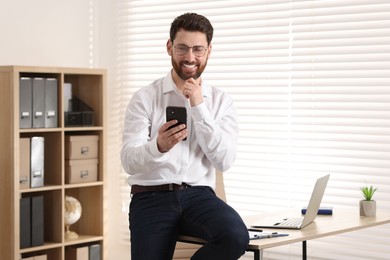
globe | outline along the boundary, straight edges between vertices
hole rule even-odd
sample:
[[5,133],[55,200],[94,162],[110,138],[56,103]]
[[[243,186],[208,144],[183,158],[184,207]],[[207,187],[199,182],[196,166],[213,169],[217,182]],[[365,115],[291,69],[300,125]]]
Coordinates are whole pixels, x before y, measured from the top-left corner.
[[65,234],[65,238],[68,239],[74,239],[78,238],[78,234],[76,232],[70,231],[70,225],[74,224],[75,223],[80,219],[82,212],[82,208],[80,203],[76,198],[69,196],[65,196],[65,214],[64,218],[66,230]]

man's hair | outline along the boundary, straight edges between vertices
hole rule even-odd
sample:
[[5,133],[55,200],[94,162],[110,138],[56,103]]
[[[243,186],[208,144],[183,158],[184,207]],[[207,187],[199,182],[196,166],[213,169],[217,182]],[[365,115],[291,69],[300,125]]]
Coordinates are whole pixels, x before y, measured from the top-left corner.
[[186,13],[182,15],[181,15],[174,19],[174,20],[171,25],[170,32],[170,40],[173,42],[176,36],[177,32],[181,29],[192,32],[201,32],[206,34],[207,40],[208,45],[209,45],[213,37],[213,28],[209,20],[205,17],[201,15],[194,13]]

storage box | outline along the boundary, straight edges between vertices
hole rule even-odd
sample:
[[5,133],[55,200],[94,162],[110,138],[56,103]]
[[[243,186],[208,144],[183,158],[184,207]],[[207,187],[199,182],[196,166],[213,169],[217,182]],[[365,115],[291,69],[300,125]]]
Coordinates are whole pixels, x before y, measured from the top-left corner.
[[87,135],[71,136],[67,135],[65,145],[65,159],[71,160],[74,159],[93,159],[98,158],[98,146],[99,136],[95,135]]
[[68,260],[89,260],[89,250],[88,246],[84,246],[86,247],[70,247],[66,248],[66,250],[65,255],[66,255],[65,259]]
[[77,183],[90,182],[97,181],[98,171],[98,159],[87,159],[83,160],[66,160],[65,172],[66,182],[68,184]]
[[35,256],[34,259],[35,260],[47,260],[47,255],[37,255],[39,256]]

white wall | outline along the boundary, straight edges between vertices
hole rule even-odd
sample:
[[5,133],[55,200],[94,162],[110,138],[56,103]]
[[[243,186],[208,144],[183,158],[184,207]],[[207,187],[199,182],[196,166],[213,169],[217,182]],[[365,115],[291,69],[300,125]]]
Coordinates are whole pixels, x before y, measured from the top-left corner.
[[[0,65],[52,66],[57,67],[77,67],[106,68],[108,72],[107,85],[107,112],[112,111],[112,107],[116,94],[112,91],[114,84],[115,67],[116,27],[115,19],[116,0],[33,0],[14,0],[10,1],[0,0]],[[128,247],[117,244],[120,234],[118,218],[125,214],[121,211],[120,183],[117,176],[120,170],[118,149],[119,143],[118,130],[108,129],[107,156],[108,160],[106,204],[106,233],[108,238],[106,246],[107,259],[130,259]],[[108,114],[108,126],[113,118]]]
[[1,0],[0,19],[1,19],[0,28],[1,35],[0,48],[0,61],[1,65],[28,65],[51,66],[76,66],[89,67],[92,56],[96,57],[96,53],[90,53],[89,34],[90,28],[94,26],[90,21],[95,22],[90,15],[90,7],[95,3],[88,1],[79,1],[75,0],[63,1],[38,0],[34,1],[22,0],[17,0],[9,1]]

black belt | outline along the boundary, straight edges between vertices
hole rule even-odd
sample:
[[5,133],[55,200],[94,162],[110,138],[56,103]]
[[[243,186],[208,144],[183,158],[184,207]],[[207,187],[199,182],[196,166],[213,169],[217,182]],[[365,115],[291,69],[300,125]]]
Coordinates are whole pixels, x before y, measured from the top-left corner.
[[150,186],[132,185],[131,190],[131,194],[135,194],[141,192],[150,192],[154,191],[155,192],[168,191],[172,191],[185,189],[192,186],[189,185],[184,183],[180,185],[179,184],[175,184],[171,183],[169,184],[160,185]]

